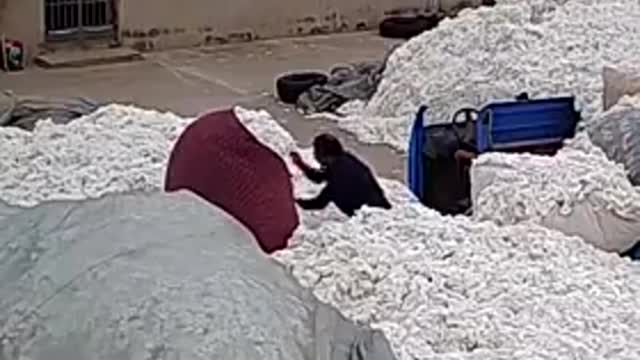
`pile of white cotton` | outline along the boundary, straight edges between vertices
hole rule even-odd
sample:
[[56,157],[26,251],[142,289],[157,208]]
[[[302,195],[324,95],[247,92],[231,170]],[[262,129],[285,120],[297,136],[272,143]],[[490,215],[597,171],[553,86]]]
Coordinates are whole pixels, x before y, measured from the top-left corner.
[[[398,149],[405,149],[411,122],[420,105],[429,105],[429,122],[447,122],[458,108],[469,106],[479,107],[488,102],[498,99],[510,99],[521,92],[528,92],[533,97],[575,95],[587,119],[601,109],[602,80],[601,75],[603,65],[640,59],[640,3],[636,0],[574,0],[562,1],[540,0],[520,1],[501,1],[497,7],[463,11],[457,18],[444,20],[437,28],[412,39],[399,48],[391,55],[377,92],[360,113],[339,119],[342,128],[355,133],[362,141],[389,144]],[[347,105],[350,114],[359,106]]]
[[[170,113],[162,113],[129,106],[109,105],[91,114],[65,125],[44,121],[39,122],[33,132],[8,127],[0,128],[0,151],[3,155],[0,159],[0,199],[12,205],[33,206],[45,201],[58,200],[77,200],[100,197],[106,194],[136,191],[149,191],[161,189],[164,183],[165,170],[171,150],[179,135],[193,119],[183,118]],[[256,137],[283,157],[296,148],[294,139],[266,111],[255,111],[236,108],[236,114],[241,121]],[[304,191],[314,191],[313,187],[307,183]]]
[[475,223],[466,218],[444,217],[419,205],[397,205],[393,211],[365,210],[348,222],[328,222],[315,229],[306,229],[299,234],[301,239],[298,245],[276,255],[303,284],[312,288],[317,297],[338,307],[346,316],[384,330],[400,360],[613,359],[634,359],[640,356],[640,276],[626,260],[597,250],[575,237],[569,237],[538,226],[515,226],[499,227],[489,222]]
[[472,194],[475,217],[480,220],[492,220],[500,224],[513,224],[528,220],[539,220],[556,210],[565,214],[570,213],[575,205],[588,198],[623,217],[627,217],[633,214],[640,217],[640,192],[631,185],[622,166],[611,162],[600,148],[595,147],[585,134],[579,134],[576,138],[569,141],[554,157],[528,154],[487,153],[479,157],[472,166]]
[[640,191],[632,186],[623,167],[610,161],[601,149],[594,146],[586,134],[582,133],[568,142],[554,157],[525,154],[488,153],[481,156],[473,164],[471,174],[474,217],[478,220],[491,220],[499,224],[514,224],[522,222],[533,222],[574,235],[579,235],[589,242],[605,250],[624,251],[640,239]]
[[65,125],[55,124],[49,121],[39,121],[33,133],[15,128],[0,128],[0,151],[3,155],[0,159],[0,199],[12,205],[33,206],[44,201],[55,200],[76,200],[99,197],[107,193],[117,193],[137,190],[146,191],[161,188],[164,181],[164,172],[171,148],[181,132],[190,120],[171,114],[118,105],[111,105],[102,108],[91,114]]
[[[499,227],[491,222],[475,223],[468,219],[444,217],[415,203],[402,184],[383,180],[383,185],[395,206],[392,211],[365,209],[353,219],[346,219],[334,209],[302,213],[302,224],[292,241],[293,247],[276,255],[303,284],[310,286],[319,297],[337,306],[347,316],[382,329],[389,338],[400,360],[607,359],[640,359],[640,276],[625,259],[596,250],[580,239],[530,225]],[[97,197],[107,193],[161,189],[169,152],[179,133],[192,120],[135,108],[112,105],[67,125],[42,124],[32,133],[0,127],[0,148],[4,155],[0,160],[0,198],[12,204],[31,205],[47,200]],[[296,148],[293,138],[266,112],[236,109],[237,116],[257,137],[283,157]],[[311,196],[318,190],[292,168],[297,195]]]

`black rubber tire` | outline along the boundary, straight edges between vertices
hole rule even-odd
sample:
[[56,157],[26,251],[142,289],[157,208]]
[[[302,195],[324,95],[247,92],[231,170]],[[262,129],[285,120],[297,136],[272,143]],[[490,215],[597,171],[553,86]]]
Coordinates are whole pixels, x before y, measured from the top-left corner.
[[323,85],[327,83],[328,77],[326,74],[318,72],[300,72],[296,73],[291,73],[280,76],[276,81],[276,88],[279,99],[283,102],[289,104],[294,104],[298,101],[299,96],[310,88],[315,85]]
[[397,17],[387,18],[380,23],[379,28],[379,35],[386,38],[403,39],[407,40],[433,28],[435,28],[441,19],[436,15],[431,16]]

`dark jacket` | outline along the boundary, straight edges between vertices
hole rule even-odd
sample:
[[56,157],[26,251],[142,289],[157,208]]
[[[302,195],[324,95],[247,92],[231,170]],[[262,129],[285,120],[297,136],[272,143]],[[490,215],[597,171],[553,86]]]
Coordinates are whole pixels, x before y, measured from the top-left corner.
[[327,183],[326,187],[322,190],[318,196],[312,199],[296,200],[303,209],[312,210],[324,209],[331,201],[344,213],[349,216],[353,216],[358,209],[365,205],[375,207],[390,209],[391,205],[386,198],[382,189],[369,168],[361,161],[350,153],[345,152],[330,165],[320,170],[303,165],[301,169],[310,180],[316,183]]

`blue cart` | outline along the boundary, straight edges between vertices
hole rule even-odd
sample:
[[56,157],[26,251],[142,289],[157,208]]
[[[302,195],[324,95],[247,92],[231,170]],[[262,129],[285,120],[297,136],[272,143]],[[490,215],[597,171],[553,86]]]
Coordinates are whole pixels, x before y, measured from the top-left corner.
[[540,154],[553,154],[561,147],[564,140],[574,136],[581,114],[575,110],[575,97],[562,97],[530,100],[526,95],[520,95],[517,100],[491,103],[479,110],[468,108],[460,109],[449,123],[424,126],[427,107],[423,106],[419,109],[412,129],[408,154],[408,185],[412,192],[427,206],[435,209],[444,214],[458,214],[466,212],[470,207],[470,191],[469,168],[471,158],[485,152],[493,151],[508,152],[528,152]]

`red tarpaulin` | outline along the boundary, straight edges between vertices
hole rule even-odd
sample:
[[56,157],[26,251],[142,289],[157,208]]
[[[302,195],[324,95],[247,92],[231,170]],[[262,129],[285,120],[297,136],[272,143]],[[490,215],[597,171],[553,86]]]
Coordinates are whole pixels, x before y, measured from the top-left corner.
[[171,154],[166,176],[165,191],[188,189],[226,211],[246,226],[254,234],[263,250],[268,253],[285,248],[288,240],[299,223],[293,193],[290,175],[284,161],[273,151],[259,142],[239,121],[232,110],[211,113],[201,117],[187,127],[180,137]]

